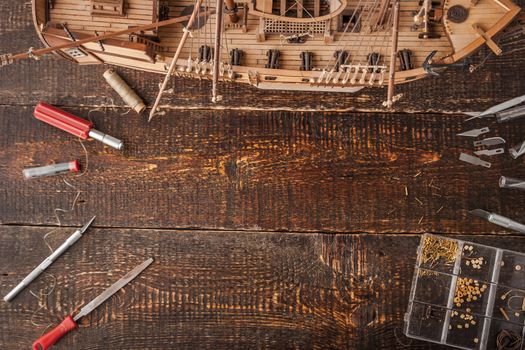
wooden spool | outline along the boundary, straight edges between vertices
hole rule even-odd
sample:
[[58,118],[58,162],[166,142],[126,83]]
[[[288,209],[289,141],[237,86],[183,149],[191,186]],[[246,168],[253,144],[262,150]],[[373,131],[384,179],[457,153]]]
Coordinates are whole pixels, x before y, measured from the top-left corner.
[[142,100],[132,89],[116,72],[109,68],[103,75],[106,80],[110,85],[121,97],[128,106],[140,114],[142,112],[146,109],[146,106]]

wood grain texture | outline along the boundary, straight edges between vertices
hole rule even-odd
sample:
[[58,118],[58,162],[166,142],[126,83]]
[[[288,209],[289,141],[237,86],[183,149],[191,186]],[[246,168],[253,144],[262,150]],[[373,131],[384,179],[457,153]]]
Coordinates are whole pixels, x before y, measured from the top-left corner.
[[[525,178],[524,159],[512,160],[506,155],[492,159],[493,169],[477,168],[457,161],[460,151],[472,151],[472,140],[455,137],[457,132],[488,125],[492,136],[503,136],[511,146],[525,138],[525,122],[500,125],[490,122],[464,124],[462,115],[441,113],[462,110],[479,110],[525,92],[524,56],[516,54],[493,60],[474,74],[450,70],[438,79],[428,79],[398,88],[405,95],[396,108],[406,113],[356,113],[352,111],[376,111],[384,98],[384,90],[366,90],[358,95],[265,92],[235,85],[221,85],[223,93],[237,96],[227,106],[210,104],[210,82],[175,79],[174,84],[181,93],[165,97],[171,111],[147,125],[145,116],[126,114],[119,97],[102,81],[103,67],[79,67],[51,56],[39,62],[25,61],[0,70],[0,225],[0,292],[3,296],[49,253],[42,237],[57,224],[53,208],[69,209],[77,193],[59,178],[23,181],[22,168],[77,158],[84,162],[84,152],[76,139],[32,118],[33,105],[43,99],[80,116],[92,118],[98,129],[123,139],[127,147],[121,154],[94,141],[85,142],[89,157],[89,170],[83,177],[66,177],[81,193],[72,212],[58,212],[63,225],[79,226],[96,213],[96,227],[48,269],[56,277],[56,289],[41,303],[26,290],[11,303],[0,302],[0,349],[27,348],[49,322],[56,323],[94,297],[131,268],[151,255],[157,261],[141,276],[83,321],[80,329],[64,339],[56,349],[165,349],[169,348],[400,349],[410,342],[410,349],[441,349],[431,344],[406,340],[401,333],[419,237],[412,234],[425,232],[460,233],[477,242],[525,251],[523,238],[501,235],[505,230],[466,215],[467,209],[485,208],[524,222],[525,199],[521,192],[497,188],[499,175]],[[32,27],[29,1],[0,0],[0,51],[15,52],[40,45]],[[123,69],[118,71],[149,102],[153,101],[160,77]],[[63,227],[48,238],[54,248],[74,230]],[[53,280],[43,275],[30,286],[37,293]],[[94,111],[100,105],[114,105],[119,108]],[[195,229],[199,230],[166,230],[162,228]],[[474,233],[499,234],[483,237]]]
[[[430,78],[397,87],[396,92],[404,96],[396,106],[397,111],[412,112],[452,112],[462,110],[477,110],[487,108],[496,102],[511,98],[521,92],[525,92],[525,74],[523,68],[525,57],[518,52],[488,62],[486,66],[470,75],[467,71],[449,70],[438,78]],[[386,99],[386,89],[365,89],[356,94],[287,92],[279,91],[262,91],[252,87],[235,84],[220,84],[220,92],[227,98],[218,106],[211,102],[211,82],[177,78],[172,81],[178,93],[166,97],[162,104],[176,109],[205,108],[220,110],[225,109],[296,110],[311,111],[382,111],[381,103]],[[104,97],[114,95],[102,78],[102,73],[108,67],[96,66],[79,66],[50,55],[39,62],[24,61],[3,68],[0,83],[0,105],[34,105],[41,100],[46,100],[50,103],[73,106],[84,105],[98,105],[112,102]],[[17,0],[3,0],[0,7],[0,50],[8,52],[26,51],[30,46],[39,47],[39,42],[31,22],[29,2],[22,3]],[[154,101],[162,76],[122,69],[120,73],[150,104]],[[119,99],[114,99],[113,103],[123,105]],[[485,56],[481,54],[476,59]]]
[[[56,289],[39,303],[26,289],[11,303],[0,302],[0,346],[5,349],[26,348],[39,335],[43,327],[31,326],[31,315],[41,305],[42,309],[34,315],[33,321],[39,324],[55,323],[90,300],[135,265],[151,256],[156,260],[143,274],[81,322],[81,327],[61,341],[57,349],[109,349],[225,348],[334,349],[401,349],[409,340],[402,336],[403,316],[407,305],[419,236],[369,235],[289,234],[152,230],[90,229],[82,239],[47,270],[56,280]],[[1,226],[0,232],[0,293],[4,294],[49,253],[43,242],[43,236],[50,228]],[[467,236],[467,240],[525,251],[525,243],[521,237],[495,237]],[[72,229],[63,228],[49,236],[50,244],[55,247],[70,234]],[[52,283],[52,277],[43,275],[30,286],[35,293]],[[410,349],[439,349],[427,343],[412,341]]]
[[[181,228],[319,232],[419,233],[428,232],[457,233],[491,233],[504,232],[500,227],[467,216],[467,210],[478,208],[487,209],[518,220],[524,216],[525,199],[520,191],[498,188],[499,175],[525,178],[524,159],[512,160],[508,154],[489,158],[494,167],[487,169],[460,162],[458,158],[461,151],[473,153],[472,139],[454,136],[481,123],[462,124],[463,116],[430,114],[406,116],[394,114],[364,114],[194,111],[176,112],[156,119],[150,124],[132,114],[120,115],[124,110],[90,113],[97,129],[125,140],[124,152],[112,150],[95,141],[85,142],[89,157],[88,172],[80,177],[58,177],[23,180],[22,168],[76,159],[85,164],[84,152],[76,138],[32,118],[32,107],[0,107],[0,128],[4,135],[0,140],[0,221],[6,224],[56,224],[54,208],[69,209],[77,192],[62,181],[67,180],[82,192],[72,213],[58,213],[64,223],[76,225],[81,217],[98,215],[97,225],[108,227]],[[493,129],[487,136],[503,136],[512,146],[525,136],[525,121],[500,125],[488,121],[482,125]],[[76,115],[88,117],[89,108],[65,108]]]

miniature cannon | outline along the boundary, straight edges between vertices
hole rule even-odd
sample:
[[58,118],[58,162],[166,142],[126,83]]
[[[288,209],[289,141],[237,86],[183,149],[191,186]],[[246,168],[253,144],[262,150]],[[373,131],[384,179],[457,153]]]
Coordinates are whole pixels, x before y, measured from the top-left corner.
[[230,64],[233,66],[240,66],[241,64],[241,60],[244,55],[244,53],[243,51],[236,48],[230,51]]
[[347,51],[339,50],[338,50],[334,52],[334,56],[332,56],[336,59],[336,63],[334,69],[335,71],[339,71],[342,64],[343,65],[347,61],[348,57],[349,56]]
[[312,67],[313,53],[308,51],[303,51],[305,52],[301,52],[300,56],[301,60],[301,64],[300,69],[302,71],[311,71],[312,69]]
[[413,69],[413,65],[411,61],[412,52],[408,49],[404,49],[397,52],[400,63],[400,70],[404,71]]
[[279,63],[280,51],[275,49],[272,49],[267,51],[267,56],[268,60],[266,65],[265,66],[266,68],[277,69],[279,68]]

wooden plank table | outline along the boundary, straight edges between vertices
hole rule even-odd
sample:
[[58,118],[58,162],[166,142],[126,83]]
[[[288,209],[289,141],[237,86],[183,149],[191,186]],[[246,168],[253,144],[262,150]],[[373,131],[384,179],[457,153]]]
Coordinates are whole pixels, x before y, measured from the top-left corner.
[[[53,248],[94,214],[98,216],[94,228],[11,303],[0,302],[0,348],[8,349],[28,348],[49,323],[54,323],[74,311],[146,257],[153,256],[157,261],[139,278],[82,321],[80,330],[67,336],[56,349],[277,348],[321,348],[388,349],[393,348],[436,349],[441,347],[409,340],[401,334],[420,234],[426,232],[452,234],[474,241],[525,252],[525,239],[467,215],[467,210],[482,207],[525,222],[525,197],[519,192],[497,188],[499,175],[525,178],[524,158],[494,157],[492,169],[478,168],[458,161],[459,152],[472,149],[471,140],[455,137],[459,131],[489,125],[492,136],[503,136],[511,146],[525,138],[525,124],[465,123],[458,110],[480,110],[525,92],[525,57],[518,53],[491,60],[474,74],[450,69],[438,79],[427,79],[398,88],[405,95],[392,113],[381,109],[384,91],[366,89],[356,95],[259,91],[250,87],[221,84],[222,93],[235,95],[228,106],[211,104],[209,94],[210,82],[175,79],[181,93],[170,96],[168,114],[147,123],[145,117],[130,113],[101,77],[105,67],[80,67],[48,56],[40,62],[24,61],[0,70],[0,294],[4,295],[50,252],[42,237],[53,229],[47,240]],[[61,177],[24,181],[20,172],[25,167],[76,158],[85,163],[84,151],[77,140],[32,118],[32,109],[42,100],[94,121],[98,129],[123,139],[127,147],[120,153],[91,140],[84,142],[90,163],[83,177],[67,177],[71,188]],[[29,3],[15,0],[0,1],[0,52],[15,52],[40,45],[32,27]],[[151,104],[160,76],[121,69],[117,70]],[[46,297],[37,298],[29,292],[44,292],[55,280],[55,289]],[[57,229],[56,208],[70,209],[79,190],[73,210],[58,213],[62,227]]]

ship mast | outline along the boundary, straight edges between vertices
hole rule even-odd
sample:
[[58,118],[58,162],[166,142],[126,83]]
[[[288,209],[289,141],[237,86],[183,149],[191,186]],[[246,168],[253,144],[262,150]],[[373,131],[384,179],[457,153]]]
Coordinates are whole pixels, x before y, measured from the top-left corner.
[[391,108],[393,104],[394,89],[395,81],[396,57],[397,56],[398,40],[400,16],[400,0],[394,0],[393,26],[393,30],[392,37],[389,74],[388,89],[386,105],[389,108]]
[[152,119],[156,112],[164,92],[170,79],[177,64],[178,59],[182,51],[182,49],[187,39],[190,34],[195,19],[199,13],[202,2],[202,0],[197,0],[190,18],[189,19],[187,25],[184,29],[183,34],[169,68],[167,72],[158,94],[156,100],[148,118],[148,123]]
[[222,22],[223,14],[224,0],[217,0],[216,5],[216,20],[215,35],[214,58],[213,74],[212,97],[212,102],[217,103],[220,99],[217,94],[218,83],[219,77],[219,71],[221,51]]

